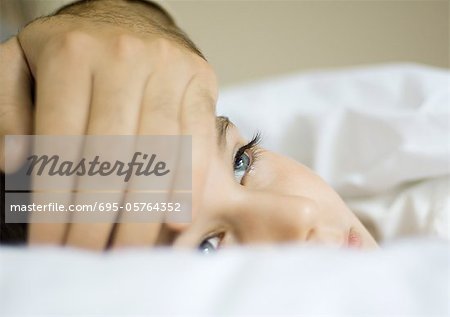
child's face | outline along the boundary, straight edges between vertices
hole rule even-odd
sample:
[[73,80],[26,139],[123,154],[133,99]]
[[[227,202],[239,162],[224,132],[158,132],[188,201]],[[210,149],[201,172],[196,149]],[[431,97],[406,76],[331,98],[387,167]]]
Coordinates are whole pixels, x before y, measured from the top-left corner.
[[219,118],[218,123],[218,131],[225,131],[222,136],[220,132],[217,150],[210,160],[211,172],[207,181],[202,210],[193,210],[193,223],[186,225],[171,225],[178,233],[174,246],[198,247],[206,253],[216,248],[236,244],[293,242],[320,244],[339,247],[373,248],[377,246],[375,240],[333,189],[318,176],[306,167],[291,159],[263,149],[258,146],[247,148],[236,127]]

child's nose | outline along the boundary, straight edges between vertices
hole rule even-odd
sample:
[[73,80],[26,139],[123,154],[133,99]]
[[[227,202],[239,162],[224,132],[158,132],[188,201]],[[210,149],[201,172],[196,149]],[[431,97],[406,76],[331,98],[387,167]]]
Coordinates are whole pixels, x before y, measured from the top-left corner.
[[319,209],[316,203],[312,200],[307,198],[296,196],[281,195],[262,191],[245,191],[235,202],[236,206],[232,206],[240,231],[242,242],[279,242],[296,241],[305,242],[312,237],[317,230],[319,215]]

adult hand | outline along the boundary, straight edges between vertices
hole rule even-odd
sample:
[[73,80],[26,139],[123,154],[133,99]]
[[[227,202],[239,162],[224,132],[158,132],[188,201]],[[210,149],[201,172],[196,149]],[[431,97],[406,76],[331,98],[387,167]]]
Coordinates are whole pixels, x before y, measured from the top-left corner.
[[[200,207],[204,185],[208,170],[208,151],[212,151],[215,140],[215,106],[217,98],[217,84],[214,71],[176,27],[171,25],[148,7],[148,16],[143,14],[143,5],[132,2],[112,1],[98,1],[85,5],[75,6],[63,14],[37,20],[29,25],[16,37],[1,45],[1,64],[0,81],[2,89],[0,96],[0,124],[2,137],[9,134],[67,135],[169,135],[184,134],[193,135],[193,211]],[[93,249],[104,249],[110,237],[114,223],[100,224],[36,224],[29,227],[29,239],[30,243],[62,244]],[[114,237],[113,246],[134,245],[151,245],[156,241],[161,224],[119,224]],[[17,145],[17,162],[23,155],[23,146]],[[31,87],[33,83],[35,88],[33,109]]]

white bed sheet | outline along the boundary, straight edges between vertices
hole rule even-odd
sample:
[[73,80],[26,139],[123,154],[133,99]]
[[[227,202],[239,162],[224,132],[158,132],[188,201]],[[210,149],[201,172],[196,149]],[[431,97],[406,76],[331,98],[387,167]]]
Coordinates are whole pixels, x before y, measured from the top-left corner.
[[295,74],[231,87],[220,95],[218,106],[219,113],[230,117],[248,138],[256,131],[262,132],[264,147],[287,155],[310,167],[334,187],[360,218],[371,224],[380,241],[389,241],[393,239],[415,235],[433,235],[450,239],[449,219],[450,201],[450,71],[416,64],[390,64],[337,70]]
[[381,250],[363,253],[349,250],[335,250],[291,246],[253,249],[231,249],[218,254],[205,256],[197,253],[162,250],[121,252],[116,254],[102,255],[70,250],[48,249],[35,249],[31,250],[0,248],[0,316],[235,316],[343,316],[347,317],[374,316],[394,317],[403,316],[443,317],[449,315],[449,245],[439,240],[422,240],[399,241]]
[[168,316],[247,316],[252,315],[283,316],[449,316],[449,279],[450,255],[448,215],[450,211],[449,184],[449,71],[414,65],[388,65],[375,67],[294,75],[235,87],[222,93],[218,107],[219,112],[230,116],[247,136],[259,128],[265,137],[263,145],[291,156],[313,168],[340,192],[357,214],[373,224],[383,244],[383,249],[366,253],[294,246],[230,250],[211,256],[165,250],[131,251],[114,254],[98,255],[73,250],[0,248],[0,316]]

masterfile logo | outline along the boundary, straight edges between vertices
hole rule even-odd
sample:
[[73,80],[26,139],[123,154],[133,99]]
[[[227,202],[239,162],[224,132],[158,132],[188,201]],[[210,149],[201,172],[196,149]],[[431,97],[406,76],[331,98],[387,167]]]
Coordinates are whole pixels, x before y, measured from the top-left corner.
[[[104,161],[100,161],[100,156],[96,156],[90,161],[83,157],[79,162],[65,161],[61,160],[57,154],[50,157],[47,155],[40,156],[34,155],[28,157],[29,166],[26,172],[27,175],[32,175],[35,168],[37,168],[36,175],[41,176],[45,172],[51,176],[57,175],[64,176],[94,176],[98,175],[103,176],[108,176],[115,174],[118,176],[124,176],[124,182],[128,182],[133,174],[137,176],[163,176],[170,172],[166,167],[166,163],[162,161],[156,161],[157,154],[147,154],[139,152],[135,152],[130,162],[124,162],[117,160],[114,162]],[[138,161],[141,156],[142,161]]]
[[[7,136],[7,144],[15,144],[15,138],[25,138],[22,142],[30,145],[30,151],[26,157],[23,166],[17,173],[5,175],[6,222],[44,222],[48,223],[65,222],[185,222],[191,221],[192,183],[192,145],[191,136],[47,136]],[[5,158],[6,167],[18,164],[7,159],[14,150],[6,145]]]

